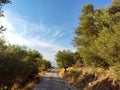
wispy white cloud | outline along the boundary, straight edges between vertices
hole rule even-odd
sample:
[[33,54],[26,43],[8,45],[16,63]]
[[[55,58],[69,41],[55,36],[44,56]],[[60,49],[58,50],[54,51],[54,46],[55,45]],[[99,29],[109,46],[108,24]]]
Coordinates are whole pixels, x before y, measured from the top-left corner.
[[46,59],[54,60],[54,56],[58,50],[68,49],[69,48],[60,47],[62,46],[58,45],[55,44],[56,40],[60,39],[64,34],[65,33],[61,32],[60,28],[53,26],[54,27],[49,27],[40,22],[41,23],[36,24],[32,22],[30,22],[24,19],[24,17],[22,17],[11,11],[5,11],[5,17],[0,20],[2,23],[7,29],[4,34],[6,38],[10,43],[15,44],[23,45],[27,46],[31,48],[40,50],[40,52],[44,55]]
[[[50,48],[53,46],[54,48],[55,46],[58,47],[52,43],[56,42],[55,41],[61,37],[62,37],[63,33],[57,28],[45,26],[45,25],[41,23],[37,24],[27,21],[21,17],[14,13],[10,11],[6,11],[5,14],[6,17],[1,19],[3,25],[7,28],[9,29],[5,32],[5,35],[8,40],[9,39],[10,43],[12,40],[12,43],[23,44],[28,45],[29,43],[29,47],[31,44],[33,47],[33,43],[32,45],[31,41],[36,43],[37,47],[39,45],[43,47],[47,48],[51,47]],[[10,36],[12,38],[9,38]]]
[[[9,27],[7,27],[10,32],[10,30],[15,31],[13,32],[22,36],[22,37],[25,36],[25,38],[33,38],[33,37],[37,39],[39,39],[44,42],[46,42],[47,39],[47,42],[54,42],[64,34],[58,29],[60,28],[57,28],[53,26],[54,27],[49,27],[40,22],[41,23],[34,24],[36,23],[30,22],[24,19],[24,17],[22,17],[10,11],[6,11],[5,13],[6,17],[5,18],[5,22],[4,24],[8,23],[9,25]],[[8,28],[10,27],[11,24],[12,29]]]

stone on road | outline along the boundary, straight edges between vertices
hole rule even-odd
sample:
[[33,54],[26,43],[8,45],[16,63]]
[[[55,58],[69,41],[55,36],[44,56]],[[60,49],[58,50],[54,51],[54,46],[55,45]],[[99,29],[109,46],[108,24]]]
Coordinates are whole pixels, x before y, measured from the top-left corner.
[[41,80],[40,80],[39,84],[38,84],[32,89],[35,90],[76,90],[76,89],[72,87],[72,86],[62,79],[58,77],[58,70],[56,69],[54,69],[45,74]]

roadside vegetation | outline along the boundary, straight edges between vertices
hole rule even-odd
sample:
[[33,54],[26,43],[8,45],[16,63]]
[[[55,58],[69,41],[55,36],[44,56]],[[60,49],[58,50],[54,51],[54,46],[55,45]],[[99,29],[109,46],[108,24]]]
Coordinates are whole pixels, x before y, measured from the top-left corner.
[[[67,70],[65,73],[62,69],[60,72],[60,76],[65,79],[69,81],[68,82],[72,83],[78,90],[84,90],[82,89],[89,90],[119,90],[120,88],[120,1],[118,0],[112,0],[112,3],[105,8],[94,8],[94,6],[90,4],[86,5],[83,6],[81,15],[80,16],[80,22],[78,26],[75,31],[76,36],[73,41],[74,46],[77,48],[76,52],[69,56],[68,57],[69,53],[67,51],[66,53],[68,54],[62,56],[59,52],[63,53],[66,51],[59,51],[56,56],[56,61],[59,67],[61,68],[60,64],[64,68],[65,66],[70,67],[72,66],[74,68],[71,70],[67,69]],[[87,67],[87,71],[86,69]]]
[[41,77],[37,74],[40,74],[38,73],[44,71],[51,67],[51,63],[49,61],[45,60],[44,59],[42,55],[36,50],[27,49],[26,47],[22,46],[7,44],[6,44],[5,40],[1,39],[0,40],[0,63],[1,61],[0,66],[0,89],[5,88],[7,90],[11,90],[11,89],[14,85],[18,85],[17,89],[18,88],[21,88],[28,84],[30,81],[35,79],[39,81],[39,77]]
[[[75,31],[76,36],[73,40],[73,44],[76,48],[76,52],[73,52],[69,50],[66,50],[58,51],[56,55],[55,54],[57,64],[59,68],[64,68],[60,70],[59,76],[65,79],[79,90],[119,90],[120,88],[120,1],[118,0],[112,0],[112,3],[105,8],[94,8],[93,4],[84,5],[82,9],[82,12],[79,18],[80,22],[78,26]],[[31,50],[24,46],[13,45],[6,42],[4,38],[0,36],[0,86],[0,90],[12,90],[22,89],[29,84],[31,86],[38,82],[41,75],[41,72],[46,70],[50,68],[51,67],[51,63],[47,60],[45,60],[40,52],[36,50]],[[6,4],[8,4],[12,2],[8,0],[0,0],[0,8],[1,8]],[[0,34],[2,34],[6,29],[0,22]],[[4,17],[2,9],[0,9],[0,17]],[[28,88],[29,86],[25,88],[28,90],[32,87]],[[30,83],[33,79],[34,82]]]

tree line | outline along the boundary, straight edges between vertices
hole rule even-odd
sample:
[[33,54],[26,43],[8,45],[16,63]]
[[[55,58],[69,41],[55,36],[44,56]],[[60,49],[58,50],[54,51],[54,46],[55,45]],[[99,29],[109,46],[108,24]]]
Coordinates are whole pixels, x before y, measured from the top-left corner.
[[[11,90],[11,88],[15,85],[13,84],[18,84],[18,88],[21,88],[36,77],[40,71],[46,70],[51,67],[51,65],[50,61],[44,59],[42,55],[39,51],[30,49],[26,49],[28,48],[24,46],[21,46],[9,44],[5,41],[3,37],[0,37],[0,90]],[[7,0],[0,0],[0,7],[2,8],[5,4],[11,3],[11,1]],[[0,34],[4,31],[6,30],[2,24],[0,26]],[[4,17],[3,12],[1,8],[0,10],[0,17]]]
[[27,83],[34,79],[39,72],[45,70],[46,70],[51,67],[51,63],[43,58],[42,54],[41,54],[36,50],[27,49],[25,46],[21,46],[8,44],[7,46],[6,42],[2,39],[0,39],[0,73],[1,71],[0,76],[0,89],[4,88],[6,87],[7,89],[5,90],[10,90],[15,83],[19,84],[19,87],[22,87]]
[[[118,0],[112,0],[112,3],[105,8],[96,8],[96,10],[92,4],[84,5],[82,9],[82,12],[79,18],[80,21],[78,26],[75,31],[76,36],[73,41],[74,46],[77,48],[77,51],[76,51],[81,59],[84,66],[95,67],[95,68],[100,67],[106,69],[107,69],[112,66],[116,67],[114,68],[116,75],[120,77],[120,69],[119,71],[120,65],[120,1]],[[60,54],[61,51],[59,51],[56,55],[56,60],[58,64],[58,65],[67,61],[69,59],[66,59],[67,55],[63,58]],[[73,62],[78,60],[74,59],[73,59],[68,56],[70,59],[68,62],[72,64],[74,64]],[[64,50],[62,53],[64,54]],[[70,61],[73,60],[72,62]],[[68,52],[67,54],[69,54]],[[58,59],[59,57],[59,61]],[[63,61],[64,60],[66,61]]]

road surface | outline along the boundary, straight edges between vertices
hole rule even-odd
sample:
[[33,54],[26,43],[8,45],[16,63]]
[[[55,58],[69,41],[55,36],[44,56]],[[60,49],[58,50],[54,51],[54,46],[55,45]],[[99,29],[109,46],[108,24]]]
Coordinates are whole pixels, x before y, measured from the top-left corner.
[[54,69],[45,74],[43,78],[40,80],[39,84],[38,84],[32,89],[35,90],[77,90],[72,87],[72,86],[62,79],[58,77],[58,70],[56,69]]

